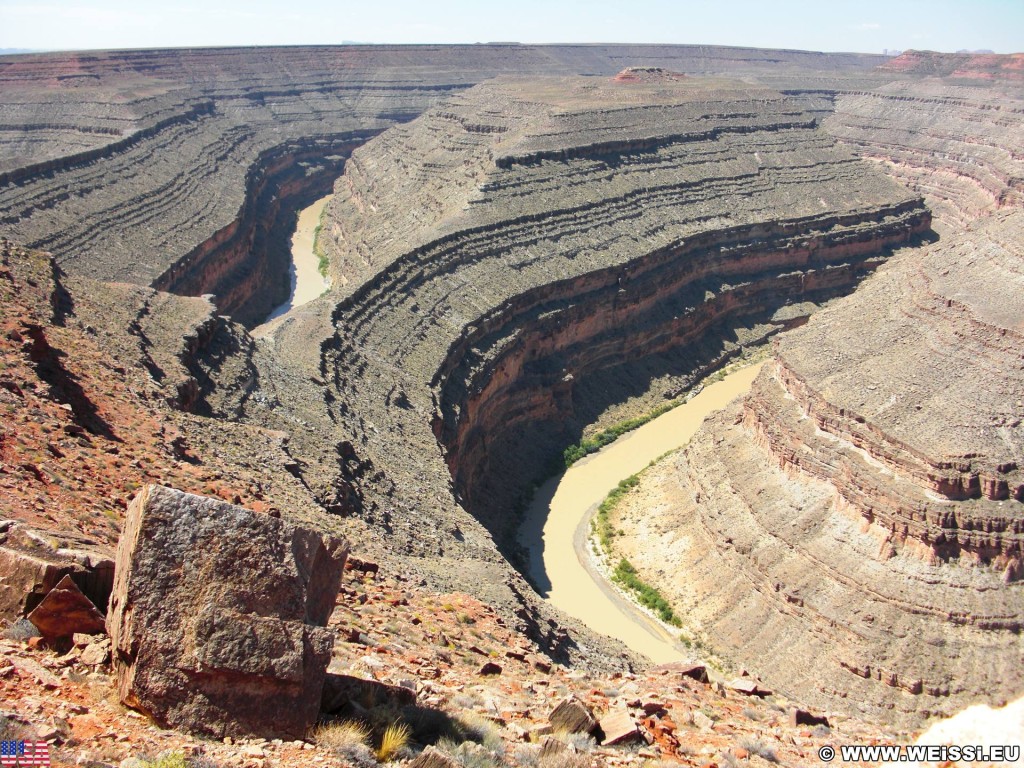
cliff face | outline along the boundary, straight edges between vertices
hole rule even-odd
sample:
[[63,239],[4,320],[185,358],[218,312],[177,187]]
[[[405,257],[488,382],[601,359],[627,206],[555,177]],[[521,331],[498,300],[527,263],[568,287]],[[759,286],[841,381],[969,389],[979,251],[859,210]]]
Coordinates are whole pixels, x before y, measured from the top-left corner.
[[257,325],[277,306],[289,298],[290,234],[294,229],[295,212],[329,191],[350,152],[373,134],[368,132],[357,133],[290,142],[261,154],[245,179],[246,196],[237,218],[230,224],[196,247],[153,280],[154,288],[187,296],[214,294],[218,310],[249,326]]
[[190,294],[215,293],[219,309],[251,325],[261,319],[287,289],[281,238],[302,188],[327,187],[340,172],[344,157],[360,142],[392,125],[409,120],[453,93],[500,73],[539,74],[618,71],[624,64],[654,61],[692,70],[745,71],[772,63],[787,73],[822,68],[856,74],[877,64],[881,57],[775,52],[692,46],[497,46],[370,46],[65,53],[0,57],[0,228],[16,241],[53,252],[67,272],[104,280],[127,281]]
[[969,81],[928,79],[921,81],[899,81],[868,91],[838,94],[833,113],[823,120],[823,128],[858,155],[879,162],[888,173],[925,196],[938,217],[952,226],[961,227],[993,209],[1024,206],[1024,159],[1018,150],[1024,138],[1024,104],[1019,83],[997,81],[982,87]]
[[[763,380],[746,407],[719,424],[740,465],[707,447],[691,474],[709,570],[696,579],[712,642],[741,650],[751,668],[794,643],[830,669],[822,684],[805,662],[779,662],[779,688],[847,693],[877,711],[941,708],[983,685],[965,680],[968,660],[989,683],[1002,675],[1019,626],[1020,486],[1019,395],[1019,322],[1016,217],[1000,218],[962,241],[947,238],[963,220],[1020,204],[1020,93],[1006,77],[940,80],[920,69],[870,71],[882,58],[671,46],[376,47],[162,51],[0,57],[0,225],[5,233],[52,251],[79,293],[75,308],[84,322],[117,329],[96,342],[142,381],[140,399],[213,418],[174,413],[192,448],[174,461],[206,456],[203,484],[224,476],[246,501],[270,499],[317,526],[348,526],[353,539],[404,560],[438,586],[468,588],[517,618],[563,658],[584,655],[599,642],[582,633],[565,634],[496,551],[507,543],[517,496],[594,420],[670,396],[747,344],[802,322],[820,301],[845,293],[889,255],[929,231],[934,206],[948,251],[888,272],[884,297],[781,344],[774,378]],[[282,222],[342,168],[325,231],[335,285],[332,293],[288,315],[257,343],[221,312],[252,325],[279,299],[285,283]],[[934,368],[956,371],[965,353],[985,372],[970,389]],[[706,471],[735,483],[739,508],[718,498]],[[761,541],[778,543],[777,560],[748,557]],[[152,288],[216,296],[216,303],[168,295]],[[930,649],[948,647],[965,660],[963,669]],[[630,64],[646,65],[642,74],[610,77]],[[883,363],[891,385],[871,379]],[[864,627],[842,618],[850,604]],[[736,73],[745,84],[705,73]]]
[[[1024,272],[1020,241],[1024,210],[995,213],[961,233],[922,249],[901,252],[853,293],[776,340],[776,360],[763,371],[745,401],[709,423],[683,454],[654,471],[616,525],[630,532],[619,544],[644,575],[667,590],[697,631],[735,663],[751,668],[781,690],[812,692],[821,703],[910,720],[956,710],[981,697],[991,700],[1017,695],[1022,685],[1024,498],[1024,368],[1021,360]],[[664,546],[651,547],[655,535],[665,536]]]
[[[721,336],[753,316],[768,334],[786,324],[771,317],[785,305],[814,301],[848,289],[888,251],[928,230],[930,218],[918,199],[838,149],[797,106],[774,92],[700,78],[629,85],[591,78],[499,82],[480,86],[357,149],[338,183],[325,228],[342,287],[319,373],[330,390],[330,413],[360,454],[389,479],[372,506],[419,505],[423,498],[444,498],[449,472],[457,499],[504,545],[516,524],[513,502],[617,392],[594,388],[635,366],[632,382],[676,364],[681,374],[721,359],[702,357],[697,344],[710,327]],[[428,446],[437,439],[444,453],[421,452],[410,462],[408,445]],[[422,538],[407,545],[423,552],[438,544]]]

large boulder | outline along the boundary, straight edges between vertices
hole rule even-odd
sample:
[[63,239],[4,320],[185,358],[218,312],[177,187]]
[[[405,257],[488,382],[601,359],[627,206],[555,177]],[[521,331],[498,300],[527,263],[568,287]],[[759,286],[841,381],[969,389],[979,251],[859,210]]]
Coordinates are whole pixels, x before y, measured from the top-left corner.
[[29,614],[63,578],[69,575],[79,588],[102,613],[106,609],[113,581],[114,562],[110,552],[103,551],[92,541],[68,532],[51,532],[35,529],[19,521],[0,520],[0,618],[12,622]]
[[107,620],[121,701],[169,726],[215,737],[252,735],[301,739],[316,719],[334,635],[324,627],[335,603],[349,546],[344,540],[326,536],[230,504],[158,486],[148,486],[131,504],[118,548],[114,588]]

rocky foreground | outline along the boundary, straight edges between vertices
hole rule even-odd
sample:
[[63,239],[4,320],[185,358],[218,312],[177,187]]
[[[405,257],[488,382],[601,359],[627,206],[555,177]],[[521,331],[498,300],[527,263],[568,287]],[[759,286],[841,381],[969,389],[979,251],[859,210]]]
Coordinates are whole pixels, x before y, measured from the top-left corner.
[[830,714],[827,727],[780,695],[746,693],[739,681],[702,682],[700,668],[688,665],[606,676],[556,665],[542,650],[511,628],[492,608],[467,595],[437,593],[423,587],[409,574],[383,572],[371,578],[355,570],[347,572],[328,626],[338,634],[328,675],[337,680],[361,680],[363,710],[347,709],[342,722],[355,716],[374,725],[374,736],[364,740],[332,736],[329,726],[301,738],[195,736],[162,727],[120,704],[110,664],[110,644],[103,638],[78,635],[69,651],[54,652],[31,641],[0,639],[0,725],[5,739],[43,739],[49,743],[52,765],[140,768],[153,765],[234,766],[256,768],[309,766],[373,766],[382,725],[396,720],[410,723],[412,738],[394,757],[407,760],[429,743],[435,743],[431,765],[539,765],[543,766],[654,765],[665,759],[681,765],[797,765],[814,763],[820,745],[898,743],[902,736],[856,720]]

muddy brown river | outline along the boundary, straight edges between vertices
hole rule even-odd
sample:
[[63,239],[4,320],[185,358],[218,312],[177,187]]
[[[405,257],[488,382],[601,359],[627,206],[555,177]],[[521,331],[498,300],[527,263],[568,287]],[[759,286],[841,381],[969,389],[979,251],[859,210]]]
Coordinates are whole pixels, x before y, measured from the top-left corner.
[[315,232],[324,208],[333,195],[327,195],[300,211],[296,230],[292,237],[291,293],[288,301],[276,308],[265,322],[269,322],[295,308],[315,299],[329,288],[329,282],[319,273],[319,260],[314,251]]
[[659,664],[687,657],[685,649],[667,629],[625,597],[601,575],[593,561],[588,542],[589,522],[597,507],[619,481],[643,469],[652,460],[687,443],[706,417],[748,390],[763,363],[759,363],[735,370],[720,381],[709,385],[688,402],[668,412],[577,463],[560,476],[553,478],[537,491],[518,537],[530,554],[529,573],[544,598],[560,610],[576,618],[594,630],[617,639]]

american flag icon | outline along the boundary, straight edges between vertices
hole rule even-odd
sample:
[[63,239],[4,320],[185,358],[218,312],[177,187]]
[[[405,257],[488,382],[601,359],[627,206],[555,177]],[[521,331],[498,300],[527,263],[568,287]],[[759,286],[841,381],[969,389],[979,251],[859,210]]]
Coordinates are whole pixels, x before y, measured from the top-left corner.
[[48,743],[42,741],[3,740],[0,744],[0,766],[50,766],[50,759]]

